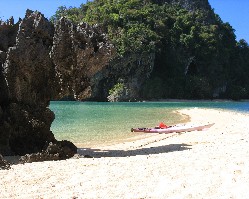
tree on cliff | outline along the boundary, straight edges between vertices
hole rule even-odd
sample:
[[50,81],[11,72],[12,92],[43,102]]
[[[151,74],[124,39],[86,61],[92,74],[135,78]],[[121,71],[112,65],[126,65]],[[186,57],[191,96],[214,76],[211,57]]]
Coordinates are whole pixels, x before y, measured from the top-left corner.
[[[82,5],[78,8],[72,8],[60,7],[51,19],[53,22],[63,16],[77,23],[86,22],[90,24],[100,24],[108,35],[110,39],[117,49],[119,56],[132,53],[156,52],[155,67],[151,77],[147,82],[142,93],[147,93],[141,97],[151,98],[156,96],[159,98],[207,98],[216,97],[215,90],[218,91],[222,88],[226,87],[225,91],[216,93],[218,97],[230,97],[235,98],[234,95],[238,96],[238,88],[241,90],[239,98],[249,98],[249,92],[247,76],[249,75],[248,51],[249,47],[245,41],[236,42],[236,38],[233,29],[229,23],[223,23],[219,16],[214,13],[207,1],[180,1],[176,3],[178,1],[128,0],[95,0]],[[160,87],[160,95],[155,92],[159,89],[149,85],[155,85]],[[189,85],[199,85],[197,88]]]

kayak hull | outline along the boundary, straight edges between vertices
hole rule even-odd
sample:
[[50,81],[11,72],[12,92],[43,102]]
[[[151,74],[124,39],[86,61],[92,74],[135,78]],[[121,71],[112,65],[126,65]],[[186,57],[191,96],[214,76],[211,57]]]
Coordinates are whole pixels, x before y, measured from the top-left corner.
[[177,133],[184,132],[195,131],[199,131],[210,128],[211,127],[215,124],[213,122],[212,124],[200,125],[201,126],[189,125],[181,125],[169,127],[164,129],[156,128],[133,128],[132,127],[131,132],[135,132],[152,133]]

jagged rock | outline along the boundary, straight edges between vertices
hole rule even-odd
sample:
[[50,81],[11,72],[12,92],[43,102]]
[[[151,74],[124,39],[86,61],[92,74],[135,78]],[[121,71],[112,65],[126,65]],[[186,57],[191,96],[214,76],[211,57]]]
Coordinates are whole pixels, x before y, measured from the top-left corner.
[[0,61],[1,71],[2,69],[3,71],[2,66],[4,63],[6,59],[6,55],[7,57],[6,52],[0,50]]
[[9,102],[9,98],[8,89],[5,78],[2,72],[2,66],[0,63],[0,153],[5,154],[11,154],[11,151],[9,145],[10,130],[10,126],[8,122],[8,116],[7,111]]
[[[0,99],[0,106],[6,105],[9,99],[8,87],[7,86],[6,80],[3,74],[3,69],[1,63],[0,64],[0,94],[1,92]],[[0,60],[1,58],[1,51],[0,53]]]
[[104,70],[108,65],[110,61],[115,54],[115,47],[108,41],[106,33],[104,35],[101,27],[95,26],[91,26],[85,23],[83,23],[76,25],[62,17],[56,24],[53,47],[51,53],[52,58],[55,64],[56,69],[57,81],[60,86],[58,98],[70,97],[78,100],[82,100],[94,98],[97,98],[97,94],[98,90],[94,90],[101,79]]
[[62,141],[58,141],[55,143],[50,143],[45,151],[45,152],[49,154],[59,154],[59,158],[62,159],[70,158],[74,156],[77,152],[77,148],[74,144],[69,141],[64,140]]
[[[104,76],[102,80],[100,85],[102,85],[101,89],[105,91],[105,98],[107,94],[108,101],[135,101],[139,99],[139,92],[143,84],[149,77],[154,67],[155,53],[145,53],[143,54],[133,54],[127,55],[123,57],[118,57],[114,59],[110,62],[109,71],[104,72],[109,75]],[[111,100],[112,96],[109,93],[109,89],[116,85],[118,83],[122,83],[124,86],[124,88],[120,94],[119,93],[118,99]],[[108,78],[111,76],[113,78]]]
[[44,106],[47,106],[53,92],[54,67],[52,61],[49,56],[50,49],[52,45],[53,33],[53,26],[40,12],[35,12],[30,15],[26,14],[26,18],[22,20],[19,26],[19,29],[16,40],[16,45],[8,49],[8,53],[6,61],[4,65],[5,69],[5,73],[9,88],[11,100],[23,103],[33,105],[40,104]]
[[117,55],[114,45],[108,40],[108,36],[104,33],[101,27],[96,25],[92,26],[86,23],[82,23],[77,26],[63,17],[57,23],[55,30],[53,47],[51,53],[56,69],[57,81],[60,86],[59,94],[57,99],[69,98],[79,100],[106,100],[110,89],[121,79],[123,79],[126,85],[127,90],[125,92],[126,94],[123,100],[128,100],[139,96],[138,92],[143,82],[147,79],[153,68],[155,55],[153,54],[132,54],[121,57]]
[[19,161],[20,161],[20,163],[40,162],[43,161],[51,161],[62,160],[73,157],[77,152],[77,147],[72,143],[68,141],[57,141],[59,142],[51,143],[50,142],[46,149],[39,153],[27,154],[21,157]]
[[56,161],[61,159],[59,159],[59,155],[58,153],[56,154],[49,154],[44,152],[41,152],[37,153],[27,154],[23,156],[19,159],[19,163],[23,164],[26,163],[38,162],[49,161]]
[[17,32],[19,24],[14,24],[13,17],[6,22],[1,23],[0,28],[0,51],[2,51],[7,52],[8,48],[15,45]]
[[[49,54],[51,50],[54,30],[53,26],[40,12],[35,12],[27,11],[25,18],[20,23],[16,38],[16,44],[12,47],[8,48],[6,60],[4,64],[4,72],[2,79],[7,80],[8,90],[8,103],[5,104],[3,111],[5,115],[2,121],[3,136],[5,136],[5,141],[7,145],[3,148],[10,148],[12,152],[18,155],[23,155],[27,153],[40,152],[47,143],[55,141],[54,136],[50,130],[51,123],[54,119],[54,114],[48,108],[49,102],[54,92],[53,88],[55,87],[54,83],[55,75],[54,66]],[[4,85],[1,81],[0,85]]]
[[8,169],[12,168],[10,167],[10,163],[5,160],[4,159],[2,155],[0,153],[0,169]]
[[47,108],[41,107],[41,108],[33,106],[23,105],[17,104],[12,102],[9,109],[11,121],[11,135],[9,139],[9,143],[10,147],[15,154],[22,155],[29,153],[37,152],[41,151],[46,144],[47,143],[55,140],[54,136],[50,130],[51,123],[54,119],[54,113]]

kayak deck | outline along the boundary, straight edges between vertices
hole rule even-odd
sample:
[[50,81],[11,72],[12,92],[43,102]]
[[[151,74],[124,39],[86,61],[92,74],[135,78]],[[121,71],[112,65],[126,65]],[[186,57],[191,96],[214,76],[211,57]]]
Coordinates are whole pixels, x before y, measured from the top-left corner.
[[193,131],[199,131],[210,128],[211,127],[215,124],[213,123],[209,124],[203,125],[198,125],[200,126],[185,124],[187,125],[179,125],[166,128],[133,128],[132,127],[131,132],[136,132],[153,133],[175,133]]

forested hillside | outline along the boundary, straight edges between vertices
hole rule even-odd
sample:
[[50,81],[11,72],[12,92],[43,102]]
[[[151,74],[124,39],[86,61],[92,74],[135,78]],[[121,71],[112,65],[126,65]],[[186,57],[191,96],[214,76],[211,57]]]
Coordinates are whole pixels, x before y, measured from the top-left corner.
[[177,98],[182,99],[196,99],[229,98],[236,99],[249,98],[249,46],[245,40],[236,41],[236,37],[233,29],[229,23],[225,23],[214,12],[211,8],[207,0],[191,0],[187,1],[165,0],[95,0],[82,5],[78,8],[73,7],[67,8],[61,6],[50,20],[55,23],[63,16],[75,23],[87,22],[89,25],[99,24],[107,34],[109,39],[114,45],[117,51],[118,56],[123,57],[130,54],[155,53],[155,61],[153,71],[148,79],[141,89],[140,94],[141,99]]

